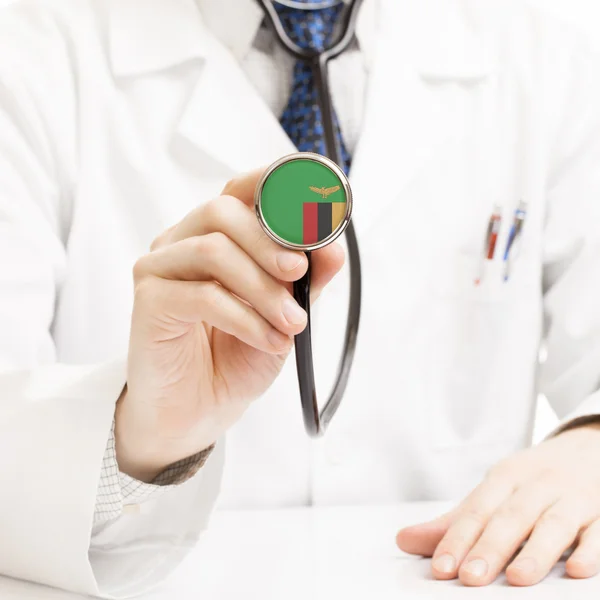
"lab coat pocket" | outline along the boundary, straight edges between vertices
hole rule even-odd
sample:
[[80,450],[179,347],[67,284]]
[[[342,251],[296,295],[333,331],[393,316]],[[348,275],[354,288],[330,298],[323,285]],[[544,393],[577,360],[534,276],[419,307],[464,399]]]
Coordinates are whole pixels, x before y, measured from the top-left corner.
[[[518,281],[505,281],[502,261],[487,261],[482,272],[480,258],[471,255],[455,254],[437,264],[429,280],[431,284],[431,321],[427,329],[428,375],[425,384],[425,402],[432,446],[439,449],[497,444],[511,440],[510,411],[506,403],[513,390],[507,384],[506,370],[509,364],[503,354],[506,350],[506,336],[515,329],[511,323],[512,310],[522,294],[522,287]],[[476,279],[481,275],[481,281],[477,286]]]

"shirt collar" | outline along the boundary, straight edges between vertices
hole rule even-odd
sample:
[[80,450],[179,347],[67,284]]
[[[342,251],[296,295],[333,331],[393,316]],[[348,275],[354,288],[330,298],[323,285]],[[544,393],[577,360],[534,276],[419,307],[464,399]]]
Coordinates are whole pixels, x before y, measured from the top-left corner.
[[[255,0],[144,0],[142,7],[139,0],[106,0],[108,8],[108,49],[114,74],[118,76],[128,76],[162,69],[206,55],[206,28],[234,53],[237,60],[243,60],[252,46],[263,19],[263,10]],[[365,0],[357,24],[357,37],[363,51],[367,52],[371,47],[375,37],[374,6],[377,0]]]
[[[117,76],[129,76],[165,69],[206,55],[209,47],[209,29],[240,59],[244,57],[251,46],[262,21],[262,10],[254,0],[105,0],[108,13],[108,51],[113,72]],[[457,77],[467,79],[487,70],[485,63],[486,54],[480,42],[464,27],[461,3],[447,0],[412,0],[402,5],[410,8],[405,15],[412,24],[416,40],[412,46],[415,62],[422,74],[434,77]],[[381,0],[365,0],[357,21],[357,39],[369,65],[373,59]],[[480,20],[497,23],[502,19],[489,17],[486,3]],[[504,15],[503,11],[498,10],[498,18]],[[432,19],[432,14],[439,17]]]
[[[229,48],[239,62],[249,53],[264,17],[263,10],[255,0],[196,0],[206,24],[225,46]],[[374,24],[371,19],[375,0],[365,0],[357,24],[357,30],[356,35],[362,50],[368,52],[375,34]],[[342,0],[347,4],[351,0]]]
[[205,24],[218,39],[231,51],[239,62],[249,53],[262,22],[264,14],[262,9],[256,0],[195,0],[200,9]]

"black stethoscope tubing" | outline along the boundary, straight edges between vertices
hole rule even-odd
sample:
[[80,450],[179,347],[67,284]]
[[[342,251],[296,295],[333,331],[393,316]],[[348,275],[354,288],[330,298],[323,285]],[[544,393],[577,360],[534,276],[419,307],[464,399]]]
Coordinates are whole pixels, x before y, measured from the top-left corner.
[[[342,356],[331,395],[321,411],[317,400],[311,339],[310,296],[311,261],[310,251],[306,253],[309,265],[306,274],[294,284],[294,298],[308,314],[308,322],[304,331],[295,337],[295,350],[301,402],[306,431],[312,437],[322,436],[340,404],[346,389],[355,352],[361,309],[361,266],[357,237],[351,220],[345,231],[350,273],[350,292],[347,322]],[[338,165],[342,164],[341,150],[336,136],[328,74],[328,62],[346,50],[354,38],[357,18],[362,0],[353,0],[344,15],[339,38],[331,47],[321,52],[304,49],[294,44],[286,34],[271,0],[258,0],[269,18],[279,42],[290,55],[310,65],[316,87],[322,118],[327,156]]]

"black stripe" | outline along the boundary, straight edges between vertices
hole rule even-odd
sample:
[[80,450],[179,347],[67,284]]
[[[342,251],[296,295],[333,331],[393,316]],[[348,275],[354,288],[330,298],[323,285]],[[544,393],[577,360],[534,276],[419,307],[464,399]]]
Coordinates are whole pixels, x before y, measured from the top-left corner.
[[324,239],[330,235],[332,231],[332,204],[328,202],[322,202],[318,204],[318,240],[320,241]]

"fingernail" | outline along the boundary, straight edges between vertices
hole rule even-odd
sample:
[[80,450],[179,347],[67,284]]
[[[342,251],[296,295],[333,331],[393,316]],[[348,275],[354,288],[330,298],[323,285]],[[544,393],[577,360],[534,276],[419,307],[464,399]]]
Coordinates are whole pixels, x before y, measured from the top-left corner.
[[537,562],[532,558],[525,558],[523,559],[519,559],[514,562],[511,566],[511,570],[517,570],[522,573],[534,573],[537,569]]
[[288,272],[293,270],[299,266],[302,261],[302,257],[298,254],[287,252],[282,252],[277,255],[276,260],[278,266],[281,271]]
[[284,316],[289,323],[293,325],[297,325],[301,324],[305,322],[307,317],[306,312],[292,299],[289,298],[283,301],[282,310]]
[[481,578],[486,575],[488,570],[488,566],[486,562],[482,559],[475,559],[465,564],[463,570],[470,575],[476,578]]
[[456,568],[456,561],[452,555],[448,554],[442,554],[434,560],[432,565],[435,570],[441,573],[448,574],[453,573]]
[[291,341],[289,337],[274,329],[271,329],[267,335],[267,340],[275,349],[282,350],[286,349],[290,345]]

